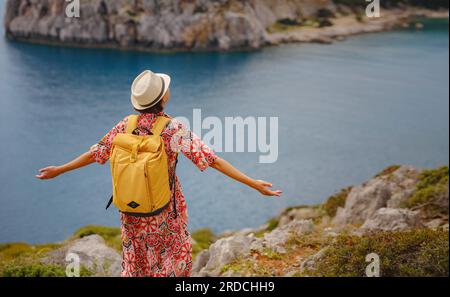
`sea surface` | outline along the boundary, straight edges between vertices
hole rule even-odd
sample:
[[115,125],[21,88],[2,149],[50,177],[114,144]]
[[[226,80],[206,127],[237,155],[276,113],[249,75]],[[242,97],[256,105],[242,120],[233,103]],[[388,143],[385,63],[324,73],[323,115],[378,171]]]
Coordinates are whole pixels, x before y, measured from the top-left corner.
[[260,225],[287,206],[319,203],[343,187],[360,183],[391,164],[409,164],[420,167],[433,167],[449,163],[449,45],[448,24],[446,20],[426,22],[423,31],[405,30],[359,36],[332,45],[294,44],[268,48],[256,52],[155,54],[107,50],[79,49],[15,43],[0,37],[0,242],[23,241],[38,243],[64,240],[78,228],[88,224],[119,226],[118,211],[103,209],[111,192],[109,167],[95,164],[47,182],[33,178],[39,168],[68,161],[86,151],[120,120],[132,111],[129,100],[130,85],[135,75],[146,68],[172,75],[172,97],[167,109],[168,114],[192,118],[193,109],[200,108],[203,117],[279,117],[278,161],[265,165],[258,162],[260,153],[217,153],[250,176],[269,181],[285,192],[279,199],[263,197],[253,190],[235,182],[211,169],[201,172],[183,156],[177,170],[187,199],[190,230],[208,226],[216,232]]

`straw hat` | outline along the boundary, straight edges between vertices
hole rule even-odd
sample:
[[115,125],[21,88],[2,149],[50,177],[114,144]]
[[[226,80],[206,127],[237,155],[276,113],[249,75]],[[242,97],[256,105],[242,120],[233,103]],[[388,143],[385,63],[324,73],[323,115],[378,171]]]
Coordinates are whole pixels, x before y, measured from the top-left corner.
[[160,73],[154,73],[150,70],[146,70],[137,76],[133,82],[131,89],[131,101],[134,108],[138,110],[143,110],[155,106],[163,97],[167,91],[169,87],[171,80],[170,76]]

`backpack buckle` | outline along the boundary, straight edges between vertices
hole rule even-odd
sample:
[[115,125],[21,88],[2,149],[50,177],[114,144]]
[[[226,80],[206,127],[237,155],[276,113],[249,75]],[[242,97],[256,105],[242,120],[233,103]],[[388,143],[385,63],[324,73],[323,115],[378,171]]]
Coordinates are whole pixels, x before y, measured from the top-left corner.
[[139,148],[140,144],[134,144],[132,147],[132,149],[130,157],[130,161],[131,163],[135,163],[137,159],[137,155]]

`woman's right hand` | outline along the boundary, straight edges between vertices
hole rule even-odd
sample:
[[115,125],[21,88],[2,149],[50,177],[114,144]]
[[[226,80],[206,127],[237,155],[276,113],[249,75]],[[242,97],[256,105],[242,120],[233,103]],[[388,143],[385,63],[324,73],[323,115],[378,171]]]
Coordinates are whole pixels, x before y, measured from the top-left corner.
[[275,190],[275,191],[270,189],[270,187],[274,186],[271,183],[261,180],[255,180],[254,183],[253,188],[260,192],[262,195],[269,196],[275,196],[280,197],[282,193],[282,191],[280,190]]
[[281,190],[274,190],[276,191],[271,190],[272,184],[268,182],[261,180],[255,180],[247,176],[233,166],[229,162],[217,156],[211,166],[217,170],[234,179],[238,181],[259,191],[262,195],[269,196],[277,196],[277,197],[281,196],[282,192]]
[[43,180],[46,179],[51,179],[56,177],[61,174],[61,171],[59,167],[55,166],[48,166],[50,167],[43,168],[39,170],[40,174],[36,175],[36,178]]

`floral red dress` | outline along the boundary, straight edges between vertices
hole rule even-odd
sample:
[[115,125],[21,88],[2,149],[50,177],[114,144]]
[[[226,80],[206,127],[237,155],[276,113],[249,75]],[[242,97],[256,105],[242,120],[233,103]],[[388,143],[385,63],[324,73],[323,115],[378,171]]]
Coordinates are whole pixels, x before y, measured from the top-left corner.
[[[121,213],[122,247],[122,276],[138,277],[145,276],[163,277],[172,276],[189,276],[192,266],[192,250],[190,234],[187,227],[188,219],[186,201],[178,178],[175,174],[175,192],[172,196],[170,206],[157,216],[149,217],[136,217]],[[188,158],[202,171],[211,165],[216,158],[214,151],[204,144],[198,136],[188,130],[184,124],[176,119],[172,119],[162,134],[168,158],[169,168],[169,176],[173,176],[177,156],[180,151]],[[90,152],[98,163],[103,164],[108,161],[114,137],[119,133],[124,133],[127,121],[126,117],[121,121],[97,143],[90,148]],[[151,129],[158,115],[167,115],[163,113],[140,115],[137,127],[140,135],[147,135]],[[176,214],[174,210],[174,199],[176,199]]]

